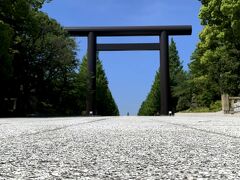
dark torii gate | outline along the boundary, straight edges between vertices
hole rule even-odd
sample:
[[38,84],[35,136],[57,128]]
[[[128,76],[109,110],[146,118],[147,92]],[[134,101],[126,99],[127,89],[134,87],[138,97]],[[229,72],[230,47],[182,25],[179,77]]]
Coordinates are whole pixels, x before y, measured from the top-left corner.
[[[160,50],[160,80],[161,102],[161,106],[160,115],[168,115],[170,110],[172,112],[170,98],[169,73],[169,54],[168,50],[169,46],[168,37],[172,35],[191,35],[192,31],[192,26],[134,26],[130,27],[68,27],[65,28],[71,36],[88,37],[88,71],[90,76],[89,83],[89,93],[87,99],[87,112],[89,116],[91,114],[96,115],[96,51],[114,51],[137,50]],[[139,43],[117,44],[97,44],[97,38],[102,36],[160,36],[160,43]]]

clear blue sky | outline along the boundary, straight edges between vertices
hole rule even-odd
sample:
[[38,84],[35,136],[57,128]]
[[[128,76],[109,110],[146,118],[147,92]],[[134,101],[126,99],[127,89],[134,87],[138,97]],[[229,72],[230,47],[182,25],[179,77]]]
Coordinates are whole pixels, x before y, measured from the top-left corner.
[[[199,10],[201,5],[198,0],[53,0],[52,2],[44,5],[42,10],[52,18],[56,19],[62,26],[136,26],[159,25],[193,25],[193,31],[192,36],[183,36],[173,37],[177,45],[180,58],[183,63],[184,69],[187,70],[191,55],[195,48],[198,41],[198,35],[202,28],[198,16]],[[112,94],[119,108],[121,115],[126,115],[128,111],[132,115],[136,115],[140,107],[142,102],[146,97],[150,89],[154,79],[155,74],[159,67],[160,60],[159,55],[160,53],[156,51],[135,51],[131,52],[100,52],[100,59],[102,60],[105,72],[107,76]],[[98,38],[97,41],[102,43],[145,42],[159,42],[159,37],[122,37],[108,38]],[[79,50],[78,58],[81,60],[86,53],[86,38],[76,38]]]

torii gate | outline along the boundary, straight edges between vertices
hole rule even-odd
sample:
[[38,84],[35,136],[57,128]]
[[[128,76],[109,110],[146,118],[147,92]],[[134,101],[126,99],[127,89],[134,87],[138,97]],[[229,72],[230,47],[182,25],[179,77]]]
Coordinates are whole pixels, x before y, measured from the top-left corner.
[[[88,72],[90,76],[89,83],[89,93],[87,97],[87,110],[88,115],[96,115],[96,55],[97,51],[115,51],[138,50],[160,50],[160,78],[161,106],[160,115],[169,115],[169,111],[172,111],[170,99],[171,95],[170,93],[169,76],[169,38],[167,38],[171,35],[192,35],[192,26],[186,25],[188,26],[143,26],[109,27],[67,27],[65,28],[71,36],[88,37]],[[116,44],[97,44],[97,38],[102,36],[160,36],[160,43],[138,43]]]

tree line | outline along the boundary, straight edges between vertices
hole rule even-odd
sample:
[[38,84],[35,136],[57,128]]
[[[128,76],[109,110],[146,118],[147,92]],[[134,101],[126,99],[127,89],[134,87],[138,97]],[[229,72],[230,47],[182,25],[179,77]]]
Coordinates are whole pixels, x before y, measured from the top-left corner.
[[[0,116],[40,116],[85,115],[87,90],[88,85],[86,80],[87,74],[87,59],[85,56],[80,65],[76,55],[77,46],[75,42],[54,19],[49,18],[47,15],[39,10],[45,2],[49,2],[44,0],[1,0],[0,3],[0,98]],[[108,87],[108,82],[100,60],[98,58],[97,63],[97,100],[97,110],[99,115],[119,115],[118,108],[114,100]]]
[[[171,102],[174,111],[190,111],[194,112],[217,111],[221,110],[221,94],[228,94],[232,96],[240,96],[240,13],[240,0],[199,0],[202,4],[199,15],[203,29],[199,36],[200,40],[196,47],[196,48],[191,57],[188,71],[183,70],[174,41],[172,40],[169,48],[170,74],[170,79],[172,98]],[[138,113],[140,115],[155,115],[159,113],[160,107],[160,83],[159,71],[158,71],[150,91],[146,98],[143,102]]]
[[[85,115],[88,86],[87,58],[86,56],[80,61],[76,57],[77,46],[75,42],[54,19],[52,19],[39,10],[43,4],[50,1],[44,0],[0,0],[0,86],[0,116],[62,116]],[[192,55],[188,71],[183,69],[182,62],[179,57],[176,43],[171,38],[169,49],[171,98],[171,103],[174,111],[217,111],[221,109],[220,99],[222,94],[228,94],[232,96],[240,96],[240,0],[199,0],[202,4],[199,15],[203,29],[199,36],[200,41]],[[100,115],[119,115],[119,111],[108,86],[108,81],[101,62],[97,57],[97,93],[96,97],[97,105],[97,113]],[[158,115],[161,108],[160,105],[160,73],[158,69],[150,91],[140,108],[138,114],[141,115]]]
[[[185,90],[186,85],[188,78],[188,74],[187,72],[183,70],[182,62],[180,60],[177,49],[176,44],[172,38],[169,47],[169,66],[170,78],[171,100],[171,105],[173,109],[174,113],[176,111],[180,111],[188,109],[190,106],[190,101],[191,97],[190,96]],[[161,106],[160,105],[161,96],[160,85],[160,68],[156,73],[154,81],[150,91],[145,100],[143,101],[138,113],[138,115],[159,115],[160,113]]]

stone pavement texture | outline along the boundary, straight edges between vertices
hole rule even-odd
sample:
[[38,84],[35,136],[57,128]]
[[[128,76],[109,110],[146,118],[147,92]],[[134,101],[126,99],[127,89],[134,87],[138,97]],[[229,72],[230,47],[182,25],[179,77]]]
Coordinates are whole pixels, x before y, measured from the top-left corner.
[[225,116],[221,114],[178,114],[173,117],[95,117],[89,118],[85,117],[59,118],[26,118],[0,119],[0,179],[225,179],[240,179],[240,116]]

